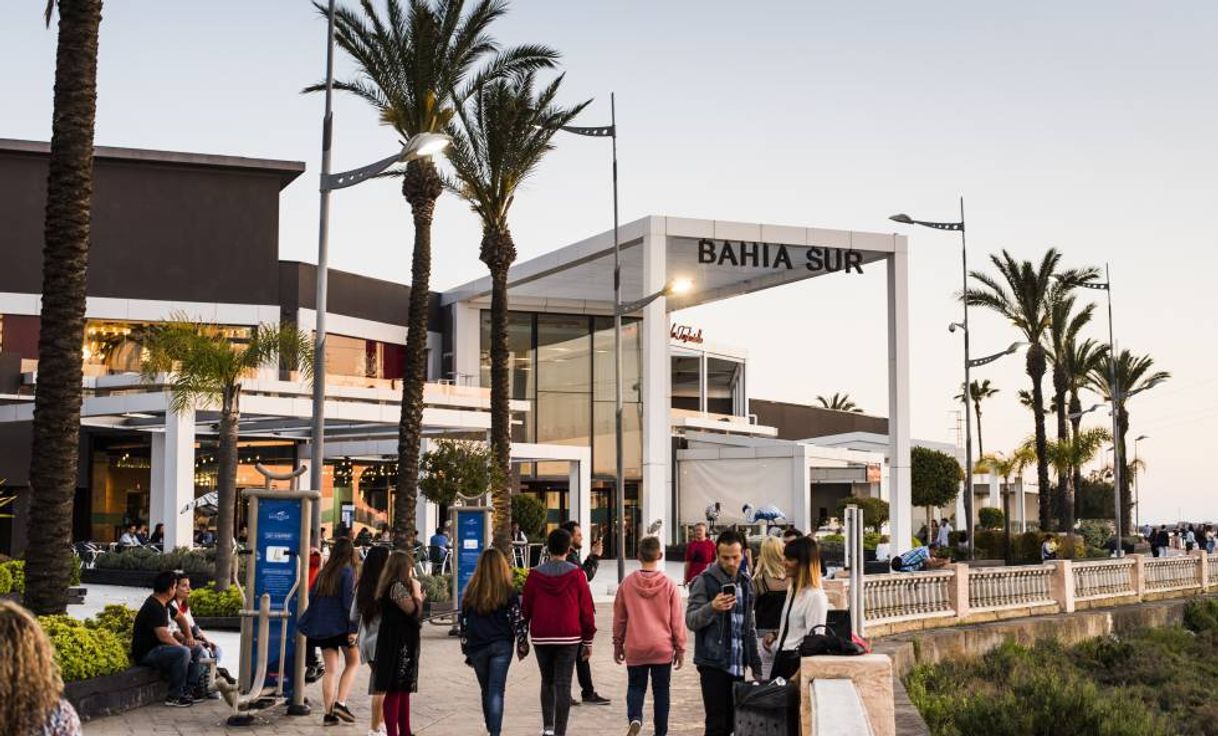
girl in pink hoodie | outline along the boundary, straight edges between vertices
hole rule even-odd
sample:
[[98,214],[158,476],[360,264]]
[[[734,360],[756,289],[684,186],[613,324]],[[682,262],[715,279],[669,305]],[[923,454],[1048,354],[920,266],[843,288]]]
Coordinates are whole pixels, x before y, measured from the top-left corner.
[[614,657],[617,664],[626,663],[628,672],[627,711],[630,736],[636,736],[640,730],[647,684],[650,676],[654,701],[654,726],[656,736],[667,736],[671,674],[674,665],[679,670],[683,664],[686,636],[683,611],[677,586],[657,567],[663,551],[657,537],[646,537],[639,541],[638,554],[642,569],[628,576],[619,587],[614,604],[613,631]]

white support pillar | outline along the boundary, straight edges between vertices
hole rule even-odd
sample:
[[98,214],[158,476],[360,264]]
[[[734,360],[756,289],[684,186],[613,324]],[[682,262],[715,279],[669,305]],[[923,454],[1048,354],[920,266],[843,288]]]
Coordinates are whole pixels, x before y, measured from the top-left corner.
[[912,532],[910,434],[909,339],[908,249],[906,237],[893,235],[894,251],[888,258],[887,279],[889,397],[890,535],[895,553],[901,553],[909,548]]
[[456,385],[469,386],[478,386],[480,382],[481,360],[480,356],[481,322],[481,310],[478,306],[461,302],[457,302],[449,307],[452,311],[453,338],[452,343],[454,354],[452,364],[456,375],[452,376]]
[[591,457],[586,447],[585,456],[581,459],[569,461],[569,475],[568,498],[572,506],[571,515],[578,523],[581,529],[586,530],[591,529]]
[[[420,493],[416,503],[416,520],[417,538],[425,543],[448,519],[439,519],[439,506],[429,501]],[[424,437],[420,443],[420,458],[432,448],[433,441]],[[469,503],[458,499],[457,504],[462,505]]]
[[[664,520],[662,536],[665,542],[672,541],[676,524],[671,513],[671,430],[670,417],[671,395],[671,374],[669,350],[669,321],[665,297],[659,297],[643,310],[642,336],[642,449],[643,475],[640,493],[640,526],[644,529],[659,518]],[[662,290],[667,282],[667,238],[663,231],[663,218],[650,218],[648,230],[644,234],[641,248],[643,264],[642,297]]]
[[182,512],[182,508],[195,499],[194,472],[195,420],[194,411],[178,413],[170,409],[166,413],[164,432],[151,434],[151,495],[150,500],[151,524],[164,523],[164,547],[166,551],[183,546],[193,546],[193,511]]
[[814,531],[812,523],[810,476],[809,465],[811,461],[808,457],[809,447],[801,445],[795,445],[791,459],[792,481],[792,506],[790,512],[790,522],[800,529]]

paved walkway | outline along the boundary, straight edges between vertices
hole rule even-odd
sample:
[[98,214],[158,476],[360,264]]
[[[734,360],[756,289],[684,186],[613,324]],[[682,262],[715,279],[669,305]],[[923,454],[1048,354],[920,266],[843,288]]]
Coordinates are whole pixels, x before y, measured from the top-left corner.
[[[358,718],[356,725],[322,728],[320,714],[299,718],[287,717],[280,706],[264,714],[263,722],[246,729],[226,729],[223,722],[228,713],[222,700],[200,703],[189,709],[168,708],[158,704],[85,724],[88,736],[160,736],[166,734],[194,735],[227,733],[266,736],[273,734],[366,734],[369,714],[367,690],[368,669],[362,667],[348,703]],[[447,627],[427,625],[424,629],[419,692],[412,701],[412,725],[417,736],[471,736],[485,733],[481,715],[480,694],[472,669],[464,664],[457,639],[447,636]],[[613,664],[610,639],[611,604],[603,602],[597,604],[598,635],[592,660],[594,681],[600,693],[614,701],[608,706],[581,706],[573,708],[568,733],[572,735],[624,733],[627,725],[625,715],[626,667]],[[513,661],[507,686],[504,736],[535,736],[540,733],[539,676],[535,660]],[[673,702],[669,733],[673,736],[691,736],[702,733],[702,709],[697,672],[689,663],[674,675],[672,686]],[[309,686],[308,697],[313,704],[321,702],[320,682]],[[649,697],[643,734],[651,734]]]

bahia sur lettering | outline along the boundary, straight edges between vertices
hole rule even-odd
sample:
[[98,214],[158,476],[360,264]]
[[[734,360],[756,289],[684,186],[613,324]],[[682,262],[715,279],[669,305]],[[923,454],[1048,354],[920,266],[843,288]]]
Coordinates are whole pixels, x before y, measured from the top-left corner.
[[[704,238],[698,241],[698,264],[793,270],[796,266],[786,245],[739,241],[716,241]],[[861,252],[851,249],[812,246],[806,249],[803,265],[809,271],[835,272],[839,271],[863,273]]]

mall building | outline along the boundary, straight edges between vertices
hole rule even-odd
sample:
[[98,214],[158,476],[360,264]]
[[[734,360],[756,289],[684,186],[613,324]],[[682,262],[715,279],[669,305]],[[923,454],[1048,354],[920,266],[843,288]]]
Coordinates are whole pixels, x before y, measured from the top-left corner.
[[[911,538],[907,239],[893,234],[650,216],[621,226],[623,303],[642,300],[678,278],[693,280],[694,288],[682,296],[661,296],[623,319],[624,449],[627,547],[656,520],[666,541],[676,542],[718,502],[721,523],[743,522],[742,505],[774,504],[802,529],[834,514],[837,500],[851,494],[880,496],[891,502],[891,526],[898,541]],[[301,162],[101,147],[96,149],[92,244],[90,252],[80,464],[74,522],[75,538],[110,541],[127,522],[164,523],[168,545],[188,544],[197,525],[207,524],[188,504],[215,487],[217,412],[214,405],[174,412],[164,386],[140,380],[141,337],[150,327],[177,314],[225,327],[237,343],[260,323],[289,323],[309,331],[315,323],[315,267],[279,259],[279,194],[305,171]],[[514,266],[509,281],[514,483],[547,503],[552,524],[573,516],[611,544],[614,507],[613,232],[604,232]],[[889,406],[886,418],[839,412],[755,398],[747,354],[681,321],[680,310],[798,281],[851,277],[873,268],[887,272],[887,319],[870,338],[888,345]],[[331,269],[329,287],[323,524],[377,525],[390,518],[409,286]],[[40,268],[48,145],[0,139],[0,254],[0,477],[17,497],[17,521],[0,521],[0,552],[23,548],[33,396],[37,388]],[[445,437],[485,439],[489,425],[489,279],[482,278],[431,295],[424,421],[426,442]],[[262,486],[256,463],[281,471],[309,462],[311,387],[294,374],[269,368],[247,378],[242,389],[238,486]],[[420,529],[434,529],[444,510],[420,503]]]

